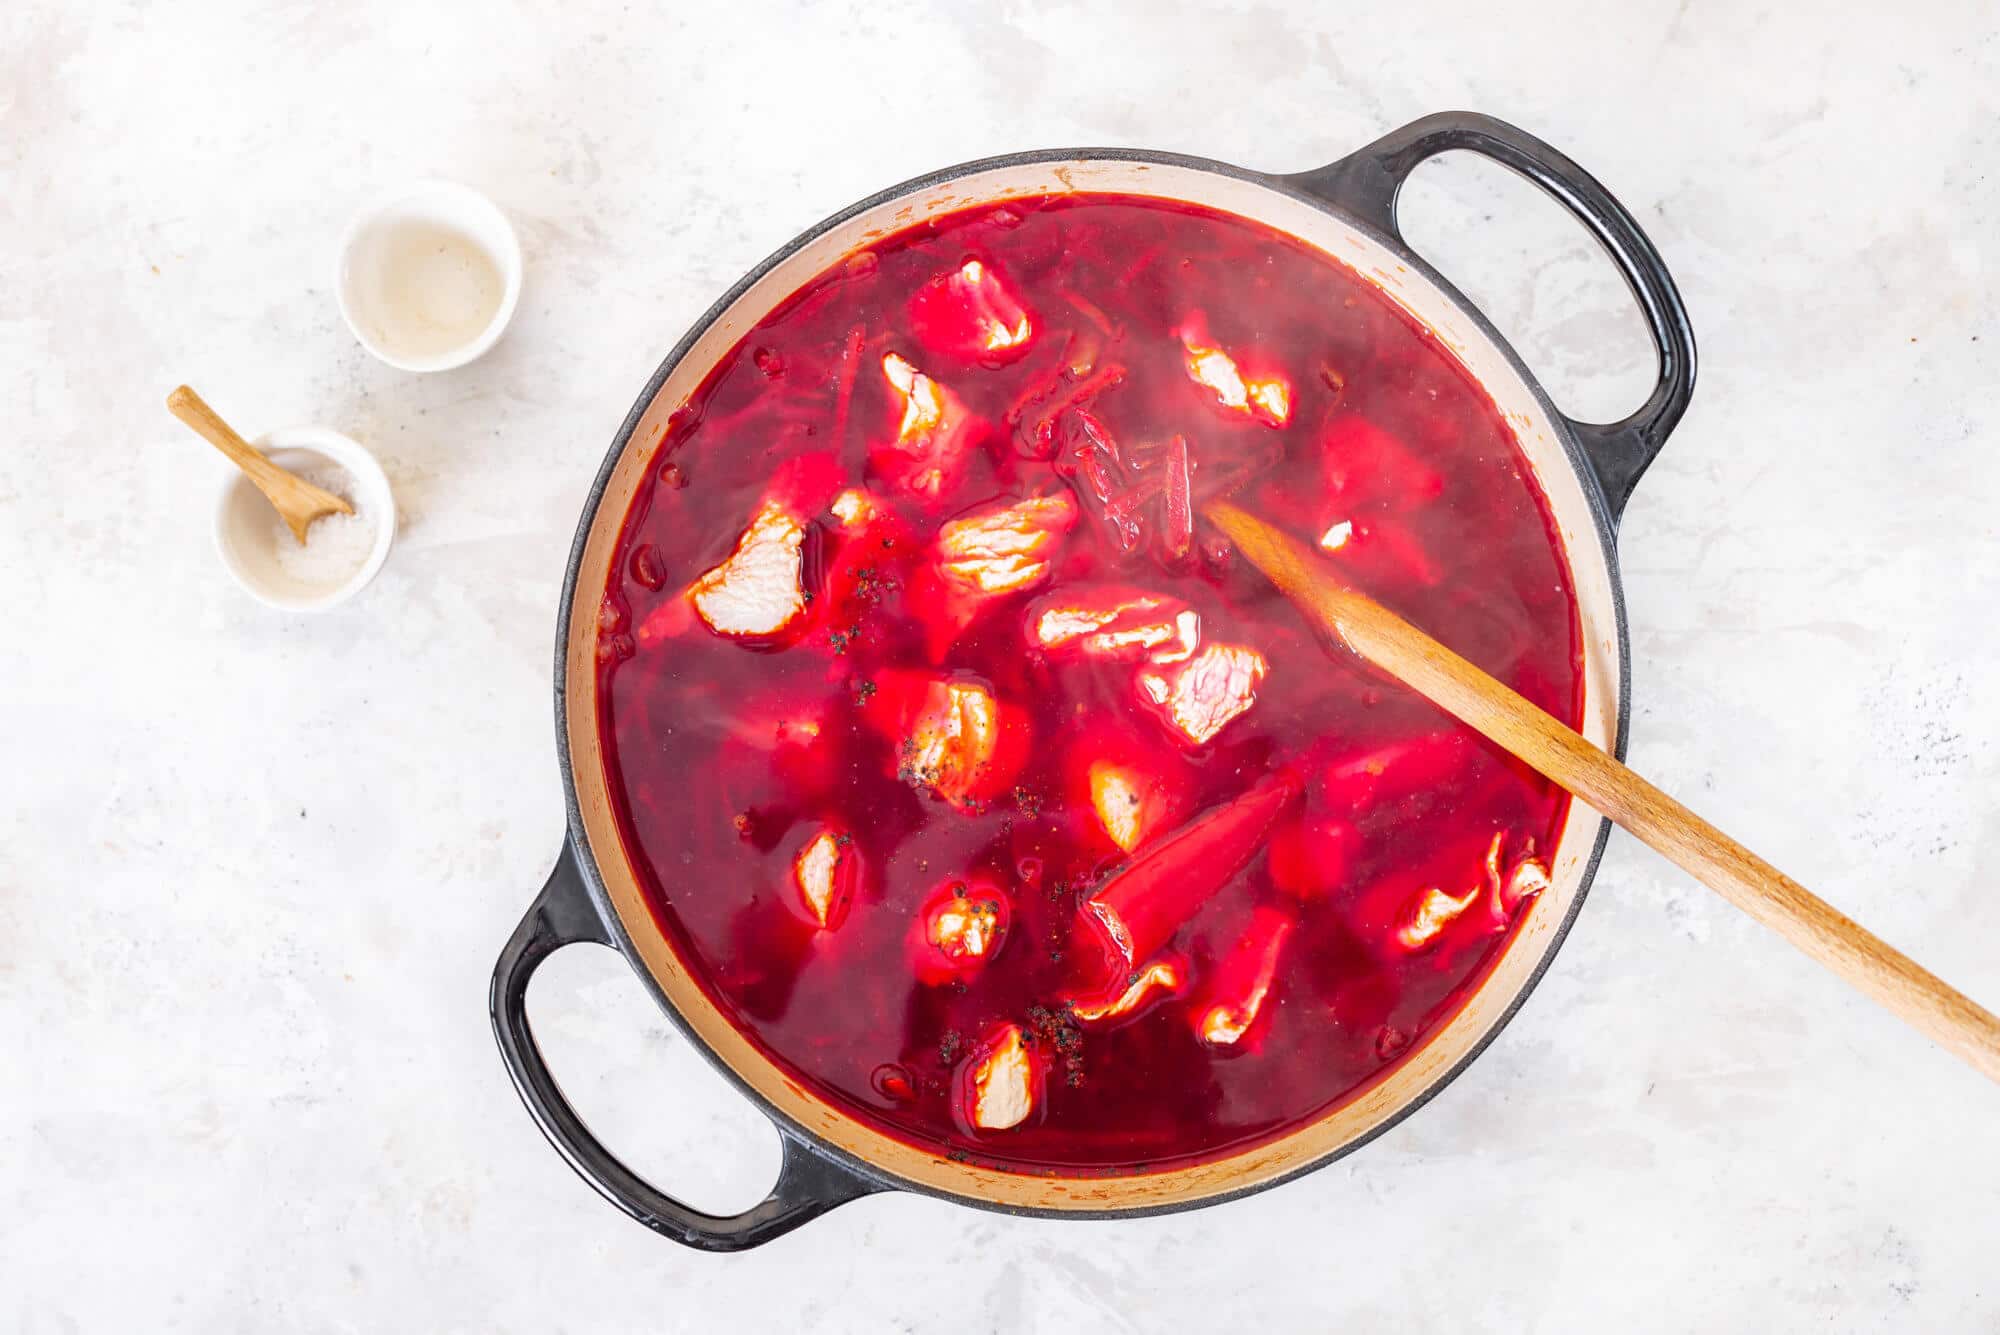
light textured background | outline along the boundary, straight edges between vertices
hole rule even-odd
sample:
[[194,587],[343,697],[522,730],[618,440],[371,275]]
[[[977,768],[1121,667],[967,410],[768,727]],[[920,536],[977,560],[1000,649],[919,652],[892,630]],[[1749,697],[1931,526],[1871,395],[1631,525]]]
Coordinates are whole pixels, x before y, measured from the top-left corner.
[[[1368,6],[918,5],[344,4],[154,6],[17,0],[0,15],[0,1139],[0,1327],[11,1331],[1424,1330],[2000,1330],[2000,1095],[1623,838],[1551,976],[1499,1042],[1435,1104],[1358,1156],[1275,1193],[1192,1215],[1101,1226],[1015,1221],[903,1196],[865,1200],[753,1255],[708,1259],[654,1238],[596,1199],[542,1142],[502,1076],[483,1014],[487,970],[555,852],[561,820],[548,694],[554,603],[583,490],[630,399],[691,318],[756,259],[847,201],[934,166],[1017,147],[1093,143],[1170,147],[1280,171],[1319,164],[1420,113],[1462,105],[1519,121],[1592,167],[1642,218],[1682,281],[1705,357],[1696,406],[1630,508],[1622,540],[1633,624],[1636,764],[1989,1005],[2000,1004],[2000,620],[2000,104],[2000,23],[1979,4],[1790,5],[1713,0]],[[300,420],[344,428],[381,453],[406,525],[381,579],[353,605],[315,620],[264,612],[229,584],[208,545],[220,461],[160,407],[184,379],[250,432]],[[528,290],[509,338],[471,369],[420,379],[373,364],[341,328],[328,288],[332,245],[349,209],[381,187],[433,172],[485,187],[514,215],[528,251]],[[776,1164],[774,1138],[672,1032],[616,957],[584,948],[553,961],[532,1000],[554,1062],[611,1141],[695,1202],[735,1208],[760,1195]],[[1578,231],[1498,171],[1438,163],[1409,192],[1410,232],[1510,329],[1563,404],[1608,417],[1637,402],[1650,358],[1624,293]]]

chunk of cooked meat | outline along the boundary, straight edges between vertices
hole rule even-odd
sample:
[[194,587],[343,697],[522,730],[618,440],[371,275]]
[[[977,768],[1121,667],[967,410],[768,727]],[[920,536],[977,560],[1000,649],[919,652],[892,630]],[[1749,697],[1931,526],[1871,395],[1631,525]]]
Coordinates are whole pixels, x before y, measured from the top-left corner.
[[797,518],[777,502],[766,502],[743,533],[730,556],[695,580],[688,595],[700,619],[718,634],[735,637],[766,637],[784,630],[805,613],[806,599],[801,580],[804,528]]
[[1076,523],[1078,515],[1075,499],[1065,491],[987,509],[946,523],[938,532],[937,551],[940,568],[947,580],[965,590],[981,594],[1009,594],[1043,581],[1050,574],[1055,548]]
[[1143,699],[1188,742],[1198,746],[1213,740],[1228,723],[1248,711],[1256,701],[1257,689],[1269,671],[1265,658],[1255,650],[1241,645],[1210,643],[1184,662],[1142,669],[1136,681]]
[[971,1062],[964,1090],[966,1119],[977,1131],[1006,1131],[1026,1121],[1036,1108],[1042,1083],[1034,1054],[1029,1050],[1019,1025],[1006,1024],[991,1036]]

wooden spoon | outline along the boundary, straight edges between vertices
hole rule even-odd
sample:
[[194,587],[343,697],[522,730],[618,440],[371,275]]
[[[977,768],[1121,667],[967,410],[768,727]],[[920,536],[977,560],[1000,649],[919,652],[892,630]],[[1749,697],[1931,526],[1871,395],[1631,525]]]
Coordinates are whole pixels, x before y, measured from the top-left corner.
[[352,505],[343,498],[304,480],[277,465],[245,441],[190,387],[182,384],[167,396],[168,410],[233,461],[269,500],[301,545],[306,542],[307,530],[316,519],[332,513],[354,513]]
[[1215,501],[1204,512],[1268,578],[1319,626],[1363,658],[1406,684],[1655,849],[1723,897],[1990,1078],[2000,1082],[2000,1020],[1870,933],[1604,752],[1471,663],[1367,596],[1344,586],[1308,546],[1226,501]]

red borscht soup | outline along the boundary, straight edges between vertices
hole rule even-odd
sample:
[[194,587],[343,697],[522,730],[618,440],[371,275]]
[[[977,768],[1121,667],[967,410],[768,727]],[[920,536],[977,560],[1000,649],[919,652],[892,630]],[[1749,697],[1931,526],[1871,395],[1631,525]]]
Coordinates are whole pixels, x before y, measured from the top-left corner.
[[750,331],[673,417],[625,521],[599,628],[600,730],[621,833],[662,927],[713,1001],[803,1087],[884,1132],[958,1158],[1014,1171],[1139,1172],[1208,1159],[1297,1127],[1374,1081],[1452,1013],[1545,886],[1568,799],[1420,699],[1326,646],[1200,515],[1220,493],[1317,544],[1334,567],[1567,723],[1581,712],[1579,625],[1554,525],[1523,456],[1490,400],[1428,332],[1355,273],[1290,238],[1231,215],[1128,197],[1071,193],[955,212],[882,240],[820,274]]

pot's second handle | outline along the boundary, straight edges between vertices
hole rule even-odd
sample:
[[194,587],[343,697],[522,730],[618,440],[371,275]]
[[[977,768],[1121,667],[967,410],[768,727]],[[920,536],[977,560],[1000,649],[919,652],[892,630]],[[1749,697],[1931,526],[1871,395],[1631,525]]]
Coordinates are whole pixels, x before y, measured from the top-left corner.
[[1473,112],[1443,112],[1415,121],[1331,165],[1286,178],[1289,183],[1343,208],[1408,248],[1397,224],[1396,198],[1412,171],[1426,159],[1454,150],[1469,150],[1516,171],[1566,207],[1604,248],[1639,303],[1658,352],[1659,370],[1655,388],[1640,408],[1622,421],[1606,424],[1570,422],[1600,482],[1614,520],[1621,514],[1632,490],[1682,416],[1691,398],[1696,373],[1696,350],[1688,314],[1660,254],[1632,216],[1595,178],[1549,144],[1505,122]]
[[501,1052],[516,1089],[548,1140],[592,1187],[639,1222],[689,1247],[722,1252],[742,1250],[769,1242],[838,1205],[882,1189],[815,1152],[781,1126],[783,1157],[778,1180],[765,1200],[738,1215],[717,1216],[693,1209],[642,1180],[596,1139],[563,1096],[532,1035],[525,1012],[525,990],[537,966],[562,946],[580,942],[613,944],[586,891],[573,847],[567,842],[543,890],[500,954],[488,996],[492,1021]]

